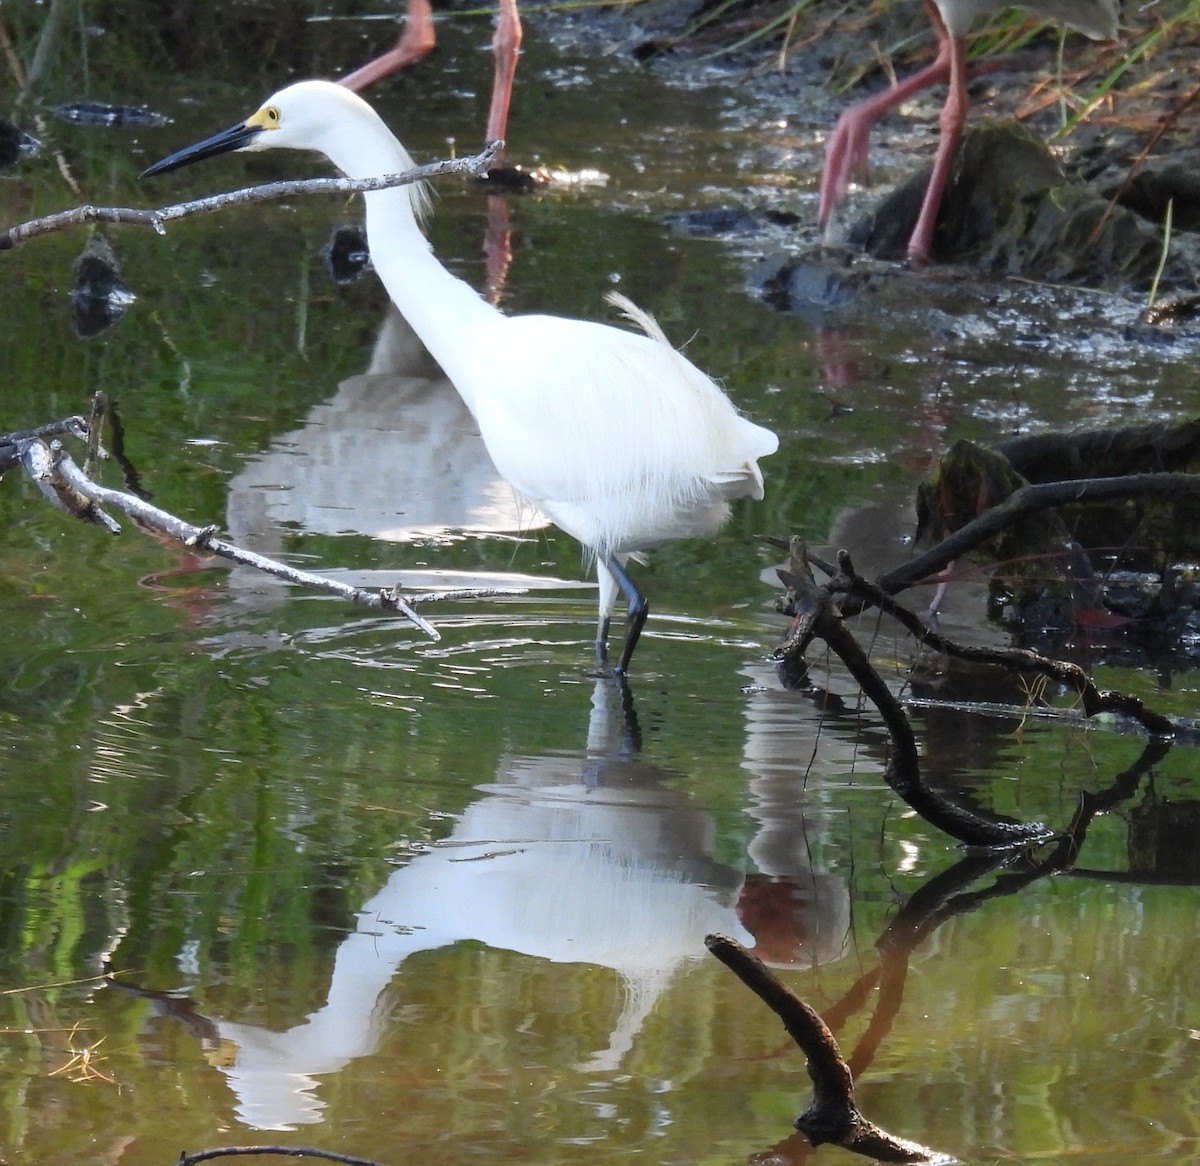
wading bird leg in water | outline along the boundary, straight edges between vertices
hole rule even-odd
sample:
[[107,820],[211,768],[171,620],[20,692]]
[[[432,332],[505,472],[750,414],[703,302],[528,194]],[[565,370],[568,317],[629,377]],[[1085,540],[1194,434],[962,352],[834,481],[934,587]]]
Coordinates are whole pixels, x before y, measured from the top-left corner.
[[494,306],[499,307],[504,297],[507,275],[513,259],[512,240],[512,231],[508,199],[505,195],[490,191],[487,195],[487,213],[483,249],[485,260],[485,299]]
[[493,90],[486,130],[486,142],[506,139],[508,118],[513,86],[523,33],[516,0],[499,0],[497,23],[492,45],[495,62]]
[[[493,87],[485,134],[485,143],[505,139],[513,87],[523,34],[516,0],[499,0],[497,22],[492,44],[495,62]],[[417,62],[435,48],[436,37],[430,0],[409,0],[403,34],[392,49],[341,79],[339,84],[357,93],[397,70]],[[512,257],[510,227],[506,200],[489,196],[484,252],[486,261],[486,295],[490,303],[500,304]],[[507,159],[507,149],[503,148],[495,155],[492,170],[502,169]]]
[[[377,58],[342,78],[339,83],[354,92],[360,92],[389,74],[419,61],[435,47],[436,37],[430,0],[408,0],[404,31],[394,47]],[[497,23],[492,45],[495,62],[493,90],[486,127],[486,142],[505,139],[513,86],[523,33],[516,0],[499,0]],[[502,150],[496,159],[502,163],[505,155]]]
[[944,35],[944,25],[932,0],[923,0],[925,10],[939,35],[938,53],[934,62],[891,88],[844,111],[826,142],[825,161],[819,195],[818,224],[827,233],[835,210],[848,191],[851,181],[865,178],[868,168],[869,134],[874,125],[890,111],[924,89],[943,82],[950,76],[953,41]]
[[[505,139],[513,85],[523,34],[516,0],[499,0],[497,23],[492,45],[495,62],[493,89],[486,130],[486,142]],[[497,194],[489,194],[484,247],[486,266],[486,299],[498,307],[503,297],[508,271],[512,261],[511,229],[507,198]],[[502,169],[507,160],[507,149],[503,148],[496,156],[492,171]]]
[[1119,0],[1015,0],[941,0],[921,0],[937,37],[938,51],[934,63],[887,92],[862,103],[843,114],[827,143],[825,172],[822,178],[818,216],[821,227],[826,228],[837,201],[844,195],[851,179],[865,169],[868,130],[884,113],[923,88],[947,78],[949,91],[939,117],[940,140],[921,210],[908,245],[908,261],[915,266],[928,262],[940,207],[968,110],[965,35],[975,17],[1009,6],[1017,6],[1044,18],[1057,20],[1093,39],[1112,39],[1117,35]]
[[614,677],[624,681],[632,657],[648,614],[648,601],[633,582],[616,554],[611,554],[603,564],[598,563],[598,575],[601,616],[597,631],[596,648],[597,664],[603,667],[607,665],[607,642],[611,621],[611,611],[615,603],[618,587],[628,600],[625,634],[620,658],[613,670]]
[[939,45],[937,64],[948,56],[949,75],[947,96],[939,117],[939,138],[933,166],[919,216],[908,246],[908,260],[914,266],[924,265],[930,259],[933,236],[946,185],[948,181],[969,108],[969,101],[966,88],[966,48],[964,39],[950,34],[936,7],[930,0],[926,0],[926,10],[933,22]]

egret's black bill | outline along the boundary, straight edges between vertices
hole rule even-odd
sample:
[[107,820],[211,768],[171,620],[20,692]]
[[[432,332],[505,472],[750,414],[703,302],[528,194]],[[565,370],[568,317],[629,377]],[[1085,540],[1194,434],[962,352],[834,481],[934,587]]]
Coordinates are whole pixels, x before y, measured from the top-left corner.
[[181,149],[147,168],[140,174],[141,178],[169,172],[187,165],[242,148],[255,138],[261,131],[260,127],[249,125],[243,122],[193,145]]

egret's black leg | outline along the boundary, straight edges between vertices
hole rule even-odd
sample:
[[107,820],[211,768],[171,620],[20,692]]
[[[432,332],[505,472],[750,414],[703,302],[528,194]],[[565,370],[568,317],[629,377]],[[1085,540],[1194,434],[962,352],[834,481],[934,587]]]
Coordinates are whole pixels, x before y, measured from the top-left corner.
[[623,677],[627,675],[630,662],[648,614],[648,602],[632,581],[614,554],[610,555],[606,565],[628,602],[625,636],[619,661],[614,670],[614,676]]

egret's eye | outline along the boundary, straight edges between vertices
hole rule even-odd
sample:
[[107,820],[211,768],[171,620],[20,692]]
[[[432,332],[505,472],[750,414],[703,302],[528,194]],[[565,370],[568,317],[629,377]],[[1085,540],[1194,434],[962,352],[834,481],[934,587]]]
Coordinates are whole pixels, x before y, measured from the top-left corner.
[[264,111],[264,115],[266,124],[271,127],[277,126],[280,121],[280,112],[278,108],[274,106],[268,106]]

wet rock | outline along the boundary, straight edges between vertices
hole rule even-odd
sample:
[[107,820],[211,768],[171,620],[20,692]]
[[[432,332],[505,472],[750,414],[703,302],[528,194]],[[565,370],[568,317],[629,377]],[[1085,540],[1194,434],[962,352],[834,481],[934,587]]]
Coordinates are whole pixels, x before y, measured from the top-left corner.
[[1133,619],[1146,619],[1158,614],[1158,605],[1162,590],[1162,578],[1158,573],[1131,571],[1112,571],[1105,577],[1103,589],[1104,604],[1107,609]]
[[23,157],[35,154],[40,147],[40,141],[21,130],[16,125],[0,117],[0,169],[4,169],[12,165]]
[[530,193],[547,184],[548,179],[545,173],[538,171],[529,171],[519,166],[505,165],[489,168],[486,175],[479,179],[479,183],[498,193],[512,193],[521,194]]
[[[1021,275],[1059,282],[1111,287],[1143,283],[1152,277],[1160,261],[1161,241],[1155,228],[1126,208],[1112,206],[1101,194],[1068,180],[1043,143],[1013,123],[996,123],[971,130],[965,137],[943,202],[933,242],[933,259],[938,262],[966,262],[994,274]],[[850,241],[880,258],[903,258],[929,177],[925,172],[901,186],[851,231]],[[1189,278],[1186,263],[1175,261],[1169,277],[1183,282]]]
[[321,249],[321,258],[332,281],[339,286],[346,286],[356,281],[371,265],[369,249],[364,229],[358,224],[339,224],[334,229],[328,241]]
[[1109,197],[1117,197],[1122,205],[1151,222],[1164,223],[1170,205],[1173,230],[1194,231],[1200,230],[1200,174],[1195,167],[1171,161],[1141,169],[1125,184],[1109,192]]
[[1200,320],[1200,295],[1178,295],[1158,302],[1147,308],[1140,321],[1143,325],[1153,328],[1170,328]]
[[700,208],[666,216],[664,220],[672,229],[693,237],[753,236],[761,233],[770,227],[793,227],[799,224],[801,218],[793,213],[767,208],[752,209],[736,207],[722,207]]
[[863,279],[862,273],[853,273],[831,262],[822,254],[795,257],[779,253],[760,262],[751,272],[750,283],[766,303],[778,310],[819,317],[835,310],[848,307],[856,302]]
[[172,119],[142,106],[137,107],[94,102],[77,102],[50,107],[50,111],[63,121],[84,125],[101,126],[155,127],[170,124]]
[[71,322],[74,332],[82,339],[91,338],[105,331],[121,318],[136,298],[122,280],[120,267],[110,243],[98,232],[92,235],[72,266],[75,282],[70,294],[72,305]]

